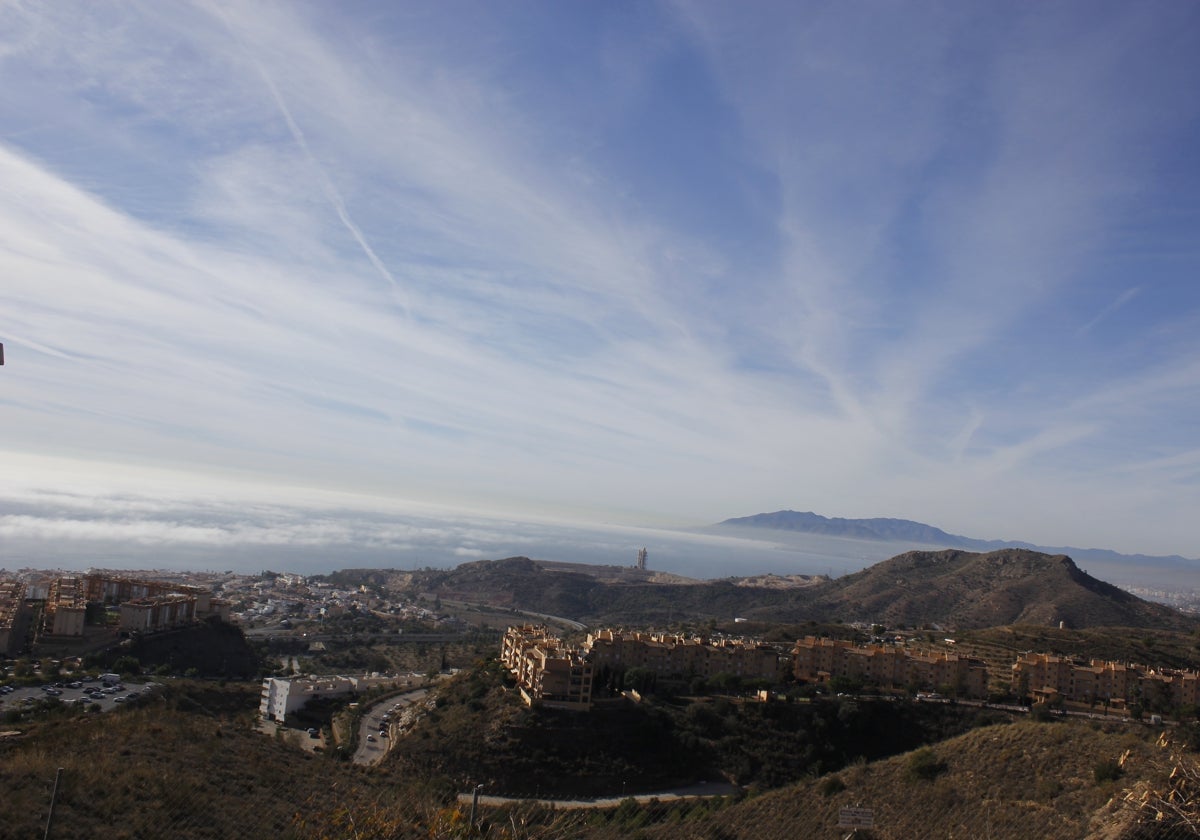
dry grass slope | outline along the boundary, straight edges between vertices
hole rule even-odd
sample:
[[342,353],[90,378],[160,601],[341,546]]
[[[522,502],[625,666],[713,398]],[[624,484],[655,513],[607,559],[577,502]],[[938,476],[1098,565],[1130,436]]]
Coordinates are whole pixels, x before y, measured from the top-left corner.
[[[1104,809],[1109,800],[1124,798],[1124,788],[1137,781],[1160,788],[1168,783],[1172,763],[1145,730],[1111,730],[1083,723],[1039,723],[1031,721],[979,729],[933,747],[934,773],[915,773],[921,751],[852,767],[835,775],[773,792],[714,813],[702,836],[762,840],[837,836],[838,810],[852,805],[873,808],[876,829],[869,835],[877,840],[961,838],[1081,840],[1095,836],[1116,818]],[[658,826],[645,835],[663,840],[696,836],[682,826]],[[1124,755],[1124,766],[1119,780],[1097,780],[1097,768],[1121,761]]]

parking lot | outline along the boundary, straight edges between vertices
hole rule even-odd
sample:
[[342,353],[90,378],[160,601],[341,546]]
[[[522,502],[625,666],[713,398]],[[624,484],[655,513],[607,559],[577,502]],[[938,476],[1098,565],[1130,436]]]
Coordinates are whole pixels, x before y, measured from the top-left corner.
[[122,705],[139,701],[154,692],[156,683],[144,683],[104,682],[95,677],[77,680],[62,680],[38,686],[0,686],[0,712],[27,709],[44,700],[56,700],[65,704],[89,707],[95,704],[103,711],[109,711]]

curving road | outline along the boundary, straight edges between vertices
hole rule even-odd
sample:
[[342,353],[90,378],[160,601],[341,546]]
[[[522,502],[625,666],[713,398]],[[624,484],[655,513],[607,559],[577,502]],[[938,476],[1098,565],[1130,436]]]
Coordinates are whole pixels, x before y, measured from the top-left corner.
[[[566,810],[594,808],[615,808],[628,799],[633,799],[640,803],[645,804],[657,801],[661,802],[684,799],[712,798],[735,794],[740,790],[737,786],[725,781],[704,782],[655,793],[641,793],[618,796],[566,800],[528,797],[509,797],[482,795],[478,797],[478,804],[489,806],[499,806],[522,802],[535,802],[544,807]],[[457,800],[465,804],[471,804],[473,793],[459,793]]]
[[[427,688],[420,688],[381,699],[364,713],[357,735],[357,744],[353,757],[354,764],[372,765],[378,763],[388,752],[395,734],[395,719],[386,727],[382,722],[383,715],[390,714],[394,718],[401,713],[409,706],[421,702],[427,694]],[[381,737],[378,733],[382,730],[388,733],[387,737]]]

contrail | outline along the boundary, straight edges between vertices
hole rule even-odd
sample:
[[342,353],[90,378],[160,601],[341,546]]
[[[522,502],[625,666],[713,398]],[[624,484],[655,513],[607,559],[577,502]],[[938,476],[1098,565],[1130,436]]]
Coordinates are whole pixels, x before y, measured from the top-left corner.
[[381,275],[398,291],[400,287],[394,277],[366,240],[361,230],[350,217],[343,199],[323,168],[312,153],[303,132],[295,121],[281,94],[262,66],[256,60],[255,62],[279,109],[286,122],[293,137],[318,175],[327,198],[343,224],[358,243],[365,254]]
[[[270,92],[294,139],[317,174],[327,199],[334,209],[343,225],[350,233],[379,274],[403,297],[403,289],[370,245],[347,211],[343,198],[311,151],[305,135],[293,117],[281,94],[258,57],[242,43],[247,55],[253,63]],[[237,32],[230,23],[223,9],[218,5],[212,8],[233,38],[241,43]],[[400,302],[406,314],[411,310],[405,299]]]

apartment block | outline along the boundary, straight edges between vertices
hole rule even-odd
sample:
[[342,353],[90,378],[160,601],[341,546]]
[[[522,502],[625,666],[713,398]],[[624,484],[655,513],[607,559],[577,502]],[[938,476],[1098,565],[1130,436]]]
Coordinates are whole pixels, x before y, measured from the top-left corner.
[[212,598],[212,591],[205,587],[165,581],[130,579],[101,574],[89,574],[82,576],[61,576],[50,581],[46,593],[43,632],[53,636],[83,636],[88,604],[119,605],[120,629],[124,632],[146,632],[171,628],[213,615],[227,621],[230,617],[230,603]]
[[593,665],[583,652],[565,647],[558,638],[550,634],[546,627],[538,625],[522,625],[508,628],[502,641],[501,661],[515,676],[523,698],[527,704],[579,710],[586,710],[591,707],[593,675]]
[[13,657],[17,656],[23,647],[34,612],[25,596],[25,586],[17,581],[0,581],[0,656]]
[[1014,688],[1038,700],[1048,700],[1058,697],[1075,702],[1104,702],[1120,707],[1140,696],[1167,694],[1174,706],[1200,706],[1200,674],[1193,671],[1170,669],[1155,669],[1132,663],[1092,660],[1085,664],[1065,657],[1041,653],[1025,653],[1012,666]]
[[809,637],[796,642],[792,652],[792,667],[795,678],[809,682],[824,683],[835,677],[857,679],[866,684],[888,689],[897,689],[915,685],[922,688],[935,689],[941,686],[951,686],[963,696],[978,698],[986,697],[989,672],[982,661],[956,654],[915,654],[902,647],[879,645],[856,646],[849,641]]
[[589,635],[582,650],[569,649],[543,626],[524,625],[508,627],[502,642],[501,660],[512,672],[526,702],[575,709],[590,709],[595,672],[605,668],[620,671],[636,668],[647,669],[661,676],[711,676],[724,673],[748,679],[776,680],[779,676],[779,655],[774,648],[756,641],[725,639],[711,641],[700,638],[656,633],[624,632],[607,629]]
[[122,603],[119,608],[121,630],[127,632],[153,632],[177,627],[194,622],[197,616],[197,604],[195,596],[179,593],[174,593],[153,597],[143,598]]
[[196,603],[196,613],[201,617],[213,611],[212,591],[205,587],[172,582],[125,578],[95,574],[90,574],[83,577],[84,592],[87,602],[117,605],[128,602],[161,598],[169,595],[182,594],[193,596]]
[[83,580],[75,576],[63,576],[52,581],[46,601],[42,631],[51,636],[82,636],[84,632],[87,600]]
[[340,697],[362,692],[372,688],[384,687],[389,688],[409,684],[409,678],[374,674],[359,676],[313,676],[294,678],[266,678],[263,683],[260,701],[260,716],[264,719],[283,723],[288,715],[302,709],[311,699]]
[[635,667],[647,669],[661,676],[696,676],[709,677],[725,673],[748,679],[778,680],[780,664],[779,654],[772,646],[757,641],[738,639],[722,639],[712,640],[700,637],[658,633],[626,632],[607,629],[588,635],[585,648],[595,668],[605,667],[620,671]]

